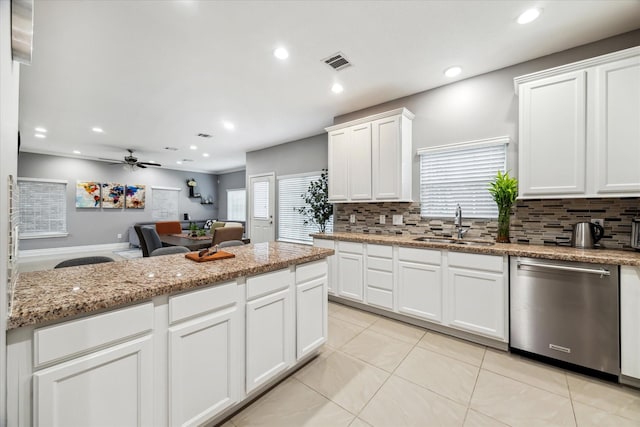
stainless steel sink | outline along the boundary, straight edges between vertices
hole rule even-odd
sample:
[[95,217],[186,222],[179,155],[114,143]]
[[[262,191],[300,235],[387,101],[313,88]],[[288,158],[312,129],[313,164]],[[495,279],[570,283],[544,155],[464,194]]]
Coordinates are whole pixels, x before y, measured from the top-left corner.
[[449,244],[456,243],[456,240],[443,238],[422,237],[419,237],[412,240],[429,243],[436,243]]
[[472,246],[491,246],[495,244],[494,242],[484,241],[467,241],[457,240],[459,241],[455,241],[455,244],[465,245]]

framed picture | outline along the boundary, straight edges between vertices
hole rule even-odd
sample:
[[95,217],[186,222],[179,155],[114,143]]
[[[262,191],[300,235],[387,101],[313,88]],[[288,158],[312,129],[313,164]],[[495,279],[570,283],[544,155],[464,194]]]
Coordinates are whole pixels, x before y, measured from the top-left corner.
[[126,185],[126,209],[145,209],[145,185]]
[[77,181],[76,188],[76,208],[99,208],[101,200],[100,193],[100,183],[91,181]]
[[116,183],[102,183],[102,188],[101,192],[102,196],[102,207],[111,209],[112,208],[123,208],[125,201],[125,188],[124,184]]

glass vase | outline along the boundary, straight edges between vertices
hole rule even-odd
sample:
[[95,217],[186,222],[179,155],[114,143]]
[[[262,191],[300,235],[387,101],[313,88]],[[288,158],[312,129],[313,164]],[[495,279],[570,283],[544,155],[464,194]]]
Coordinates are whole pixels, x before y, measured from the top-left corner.
[[497,235],[496,242],[501,243],[510,243],[510,237],[509,233],[510,223],[510,207],[508,208],[499,208],[498,225],[498,231]]

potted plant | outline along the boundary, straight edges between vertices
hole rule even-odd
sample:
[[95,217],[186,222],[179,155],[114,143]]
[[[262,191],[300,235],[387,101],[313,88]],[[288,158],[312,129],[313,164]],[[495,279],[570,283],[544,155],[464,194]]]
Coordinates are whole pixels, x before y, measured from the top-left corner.
[[493,182],[491,182],[488,189],[498,207],[498,232],[496,242],[501,243],[509,243],[510,239],[509,235],[510,215],[511,209],[518,195],[518,182],[516,178],[510,177],[508,171],[503,173],[499,170]]
[[324,233],[326,229],[326,225],[333,213],[333,205],[328,202],[328,177],[327,170],[323,169],[319,179],[310,183],[307,192],[301,196],[308,206],[293,209],[307,218],[303,221],[305,225],[311,224],[315,224],[318,228],[320,232]]
[[197,235],[198,228],[195,222],[191,222],[189,227],[190,229],[190,233],[191,237],[196,237]]

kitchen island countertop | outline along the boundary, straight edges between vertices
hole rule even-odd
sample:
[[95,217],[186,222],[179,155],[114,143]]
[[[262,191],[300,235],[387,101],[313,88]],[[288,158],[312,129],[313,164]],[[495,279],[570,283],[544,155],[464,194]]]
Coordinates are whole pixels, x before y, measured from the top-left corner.
[[19,274],[14,291],[7,324],[7,330],[64,319],[73,316],[95,312],[141,301],[160,295],[164,295],[243,277],[256,275],[285,268],[289,266],[319,260],[333,254],[332,250],[317,248],[305,245],[277,242],[268,242],[225,248],[224,251],[236,254],[235,258],[199,263],[186,259],[184,254],[178,254],[40,271]]

